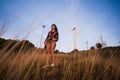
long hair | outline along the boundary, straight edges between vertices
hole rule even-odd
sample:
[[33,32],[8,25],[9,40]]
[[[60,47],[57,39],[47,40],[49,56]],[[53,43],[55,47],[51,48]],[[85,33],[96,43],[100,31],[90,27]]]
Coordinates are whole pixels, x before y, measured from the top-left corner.
[[58,30],[56,24],[52,24],[51,27],[54,26],[55,26],[55,31],[58,32]]

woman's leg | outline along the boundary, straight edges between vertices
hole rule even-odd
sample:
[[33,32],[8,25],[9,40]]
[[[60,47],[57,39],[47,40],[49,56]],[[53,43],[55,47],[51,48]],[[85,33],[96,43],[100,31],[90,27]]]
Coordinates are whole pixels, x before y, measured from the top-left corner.
[[52,64],[54,64],[55,59],[54,55],[54,51],[56,44],[57,43],[53,42],[51,43],[51,47],[52,59]]
[[46,65],[48,65],[49,58],[50,54],[50,43],[47,43],[46,46],[46,55],[47,53]]

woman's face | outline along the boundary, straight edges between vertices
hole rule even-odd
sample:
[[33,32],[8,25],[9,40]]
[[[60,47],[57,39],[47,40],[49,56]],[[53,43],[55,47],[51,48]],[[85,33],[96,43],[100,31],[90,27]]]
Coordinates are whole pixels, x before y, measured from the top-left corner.
[[53,32],[54,30],[55,32],[55,26],[54,25],[51,27]]

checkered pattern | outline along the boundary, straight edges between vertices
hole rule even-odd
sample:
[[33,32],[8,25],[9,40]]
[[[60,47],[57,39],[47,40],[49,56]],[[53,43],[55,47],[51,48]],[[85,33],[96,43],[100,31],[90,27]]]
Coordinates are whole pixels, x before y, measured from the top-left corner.
[[58,32],[52,32],[50,31],[47,36],[45,42],[48,41],[53,41],[53,37],[54,39],[54,41],[57,42],[59,37],[58,34]]

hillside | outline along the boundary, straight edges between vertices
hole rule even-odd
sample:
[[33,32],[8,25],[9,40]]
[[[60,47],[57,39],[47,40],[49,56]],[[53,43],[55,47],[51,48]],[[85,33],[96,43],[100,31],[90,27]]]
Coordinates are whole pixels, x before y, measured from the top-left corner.
[[6,39],[0,38],[0,50],[3,50],[7,52],[8,51],[12,50],[14,52],[18,52],[19,50],[24,51],[32,49],[30,48],[35,48],[35,47],[32,43],[27,40],[21,40],[23,41],[18,40]]
[[[34,46],[29,47],[30,44],[26,44],[26,43],[23,44],[27,46],[23,48],[23,47],[18,49],[18,45],[21,41],[16,43],[14,43],[14,42],[10,40],[10,43],[9,45],[4,43],[4,45],[2,42],[2,46],[0,50],[0,53],[4,53],[2,54],[0,54],[0,80],[120,80],[120,57],[120,46],[116,47],[109,47],[101,49],[96,49],[85,51],[73,51],[67,54],[67,53],[65,54],[60,52],[56,52],[59,54],[55,54],[55,67],[42,68],[45,65],[46,55],[44,51],[41,51],[41,49],[34,48]],[[14,44],[14,46],[9,48],[10,44],[12,45]],[[28,49],[30,50],[24,51],[22,50],[26,49],[24,50]],[[18,54],[10,54],[14,52]],[[19,51],[13,51],[17,49]],[[9,40],[6,40],[7,43],[9,41]],[[3,41],[5,41],[4,39]],[[5,50],[7,51],[4,51]],[[26,54],[23,54],[24,53]]]

